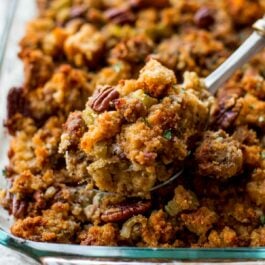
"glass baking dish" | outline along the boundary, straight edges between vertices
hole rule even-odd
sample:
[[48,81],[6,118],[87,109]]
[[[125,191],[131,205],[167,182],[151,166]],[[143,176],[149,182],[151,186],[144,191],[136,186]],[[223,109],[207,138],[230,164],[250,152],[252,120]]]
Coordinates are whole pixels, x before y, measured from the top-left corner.
[[[265,248],[230,248],[208,249],[197,249],[179,248],[175,249],[165,248],[146,248],[124,247],[95,247],[63,244],[39,243],[20,239],[13,236],[9,233],[9,227],[12,221],[4,210],[0,208],[0,244],[21,252],[44,264],[162,264],[189,264],[193,263],[210,264],[215,264],[218,262],[233,264],[243,261],[239,264],[260,264],[260,260],[265,260]],[[6,98],[9,87],[18,86],[22,83],[23,73],[22,63],[17,58],[18,47],[17,43],[22,36],[24,31],[26,21],[35,15],[36,11],[34,0],[5,0],[8,5],[8,9],[5,29],[2,35],[0,50],[0,67],[1,71],[0,82],[0,118],[1,122],[0,131],[0,139],[1,143],[0,148],[0,169],[3,169],[7,162],[7,157],[8,143],[9,139],[3,126],[3,122],[6,116]],[[6,183],[2,174],[0,177],[0,187],[4,187]]]

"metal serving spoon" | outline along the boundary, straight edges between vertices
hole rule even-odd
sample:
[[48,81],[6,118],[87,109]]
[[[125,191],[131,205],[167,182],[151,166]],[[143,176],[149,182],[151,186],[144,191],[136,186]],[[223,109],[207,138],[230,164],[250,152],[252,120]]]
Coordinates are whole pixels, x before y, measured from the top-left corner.
[[[212,73],[204,80],[205,85],[208,90],[214,95],[217,91],[220,86],[232,76],[234,72],[238,69],[245,63],[254,55],[260,51],[265,45],[265,15],[264,17],[256,21],[253,25],[254,31],[236,51],[222,64]],[[168,184],[173,181],[177,178],[182,174],[183,170],[180,170],[170,178],[166,181],[153,187],[151,190],[152,191],[156,190]]]

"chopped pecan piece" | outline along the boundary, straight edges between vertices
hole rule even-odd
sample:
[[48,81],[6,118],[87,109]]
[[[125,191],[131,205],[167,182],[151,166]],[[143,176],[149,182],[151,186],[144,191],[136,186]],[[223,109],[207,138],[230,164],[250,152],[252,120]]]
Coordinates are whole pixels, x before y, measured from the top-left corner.
[[28,203],[26,201],[18,199],[17,198],[16,196],[13,197],[12,212],[13,216],[18,219],[23,218],[25,216],[28,205]]
[[29,114],[28,103],[27,105],[26,100],[23,92],[23,88],[21,87],[14,87],[10,89],[7,98],[7,108],[8,116],[7,114],[8,119],[12,118],[16,113],[20,113],[26,116]]
[[64,131],[69,135],[69,138],[71,145],[76,145],[78,144],[81,137],[85,131],[86,129],[84,121],[83,121],[81,112],[80,112],[77,111],[70,114],[66,122],[63,127],[64,127]]
[[151,202],[149,201],[139,201],[139,202],[121,205],[116,206],[108,209],[101,215],[101,220],[105,222],[116,222],[123,221],[133,216],[138,214],[142,214],[149,210],[151,206]]
[[213,25],[215,21],[214,15],[214,11],[211,9],[207,7],[201,7],[196,13],[194,17],[195,24],[200,28],[202,28],[207,29]]
[[121,24],[119,25],[134,23],[136,18],[135,17],[135,16],[129,9],[125,8],[114,8],[107,10],[104,15],[105,15],[106,19],[111,21],[112,22],[116,24]]
[[45,208],[46,204],[45,200],[43,196],[43,193],[41,191],[37,191],[33,194],[33,198],[34,198],[36,202],[36,206],[41,209]]
[[217,120],[217,124],[219,124],[221,128],[225,129],[229,128],[231,124],[233,124],[237,117],[238,117],[240,110],[242,106],[241,104],[237,104],[237,102],[234,103],[236,104],[232,107],[228,109],[223,109],[218,116]]
[[217,107],[214,111],[212,117],[212,123],[214,128],[221,128],[225,130],[231,127],[238,116],[240,111],[242,107],[242,103],[239,99],[244,95],[244,91],[240,88],[228,87],[220,91],[217,98],[218,102],[218,106]]
[[100,87],[94,94],[91,100],[90,105],[93,110],[97,112],[102,112],[106,110],[110,107],[110,104],[113,100],[118,98],[119,96],[119,95],[118,91],[114,88],[110,86],[102,86],[104,87]]
[[78,6],[74,6],[73,8],[71,8],[69,17],[72,19],[77,18],[84,16],[87,11],[88,11],[88,6],[86,5],[82,5]]
[[169,4],[169,0],[129,0],[129,5],[130,3],[131,8],[136,9],[151,7],[158,8],[163,8],[168,6]]

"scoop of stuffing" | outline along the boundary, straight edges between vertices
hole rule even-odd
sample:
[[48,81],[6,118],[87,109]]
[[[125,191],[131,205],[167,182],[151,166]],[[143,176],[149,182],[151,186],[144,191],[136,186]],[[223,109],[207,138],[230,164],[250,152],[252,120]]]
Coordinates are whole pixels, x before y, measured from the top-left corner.
[[[184,84],[176,86],[176,78],[173,72],[154,60],[150,60],[140,72],[138,80],[128,80],[116,86],[101,86],[88,101],[87,106],[82,115],[83,120],[87,127],[84,133],[80,137],[79,149],[86,154],[88,172],[97,188],[106,191],[116,192],[128,195],[147,195],[149,190],[158,182],[168,179],[176,168],[180,168],[188,153],[193,140],[205,127],[208,119],[208,109],[211,98],[196,75],[192,73],[186,73]],[[61,147],[68,146],[70,148],[61,148],[62,152],[68,152],[72,149],[67,141],[74,137],[70,127],[66,125],[62,138]]]

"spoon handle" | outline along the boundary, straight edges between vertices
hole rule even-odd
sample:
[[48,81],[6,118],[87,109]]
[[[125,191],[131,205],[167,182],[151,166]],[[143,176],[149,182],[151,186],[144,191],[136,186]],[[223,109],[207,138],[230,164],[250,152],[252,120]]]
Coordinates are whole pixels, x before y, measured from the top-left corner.
[[254,55],[262,49],[265,45],[265,17],[258,20],[253,26],[254,30],[255,30],[239,48],[222,64],[212,73],[205,79],[205,84],[209,91],[213,94],[215,94],[217,90],[224,82],[228,80],[231,75],[245,63]]

